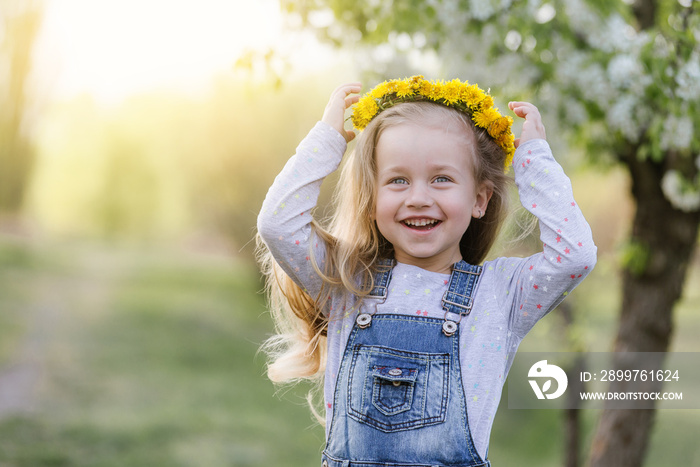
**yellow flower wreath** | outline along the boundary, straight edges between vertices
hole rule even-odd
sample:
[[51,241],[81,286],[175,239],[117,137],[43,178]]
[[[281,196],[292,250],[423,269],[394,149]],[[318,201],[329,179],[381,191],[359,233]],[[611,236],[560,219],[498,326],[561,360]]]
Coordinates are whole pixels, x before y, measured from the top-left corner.
[[513,121],[512,117],[502,115],[494,105],[493,98],[476,85],[454,79],[448,82],[424,80],[423,76],[414,76],[409,78],[386,81],[379,84],[361,98],[354,108],[352,118],[353,126],[359,130],[363,130],[378,113],[399,103],[426,100],[453,107],[468,114],[477,127],[485,129],[506,153],[505,170],[512,164],[512,158],[515,151],[514,138],[511,128]]

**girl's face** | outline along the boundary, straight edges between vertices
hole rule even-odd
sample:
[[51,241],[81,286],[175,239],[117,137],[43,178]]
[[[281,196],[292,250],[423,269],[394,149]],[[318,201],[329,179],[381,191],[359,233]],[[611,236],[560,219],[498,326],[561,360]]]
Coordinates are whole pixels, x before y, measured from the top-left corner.
[[375,216],[379,231],[394,246],[395,258],[398,262],[414,265],[433,272],[450,272],[453,264],[461,259],[459,243],[470,223],[472,217],[479,217],[479,210],[484,214],[492,192],[487,184],[483,183],[477,186],[473,173],[472,162],[474,157],[470,134],[465,130],[422,126],[411,123],[404,123],[384,129],[375,148],[377,168],[377,190]]

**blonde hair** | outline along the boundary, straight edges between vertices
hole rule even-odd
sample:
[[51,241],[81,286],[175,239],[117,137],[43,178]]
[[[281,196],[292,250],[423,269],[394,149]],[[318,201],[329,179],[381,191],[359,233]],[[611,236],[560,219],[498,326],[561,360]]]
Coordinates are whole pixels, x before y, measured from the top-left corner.
[[315,298],[303,290],[284,273],[258,235],[259,257],[266,278],[271,310],[276,327],[277,334],[266,342],[263,348],[269,354],[268,377],[275,382],[295,382],[301,379],[309,379],[322,382],[326,358],[326,334],[329,314],[324,311],[332,292],[355,295],[359,301],[371,290],[374,270],[379,258],[393,257],[393,247],[380,233],[373,218],[376,201],[376,166],[375,149],[384,129],[405,123],[424,125],[458,125],[458,131],[465,131],[472,142],[475,156],[472,165],[477,184],[488,183],[493,190],[486,212],[481,219],[473,219],[459,244],[463,259],[472,264],[481,264],[495,240],[506,211],[508,178],[502,170],[507,153],[488,135],[486,130],[476,127],[469,116],[455,109],[438,104],[423,101],[401,103],[378,114],[360,135],[356,147],[343,168],[335,193],[335,210],[327,229],[312,220],[311,233],[325,244],[327,250],[323,266],[312,256],[312,264],[324,283],[320,292]]

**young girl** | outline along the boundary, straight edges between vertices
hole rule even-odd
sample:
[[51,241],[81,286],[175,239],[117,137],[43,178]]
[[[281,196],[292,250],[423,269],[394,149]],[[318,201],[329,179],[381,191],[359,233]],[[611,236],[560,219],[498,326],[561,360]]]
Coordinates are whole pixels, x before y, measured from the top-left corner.
[[[511,102],[508,107],[524,121],[521,137],[515,141],[511,131],[512,118],[500,115],[491,97],[476,86],[456,80],[446,83],[414,78],[381,83],[360,100],[360,83],[345,84],[334,90],[321,121],[313,128],[271,186],[259,217],[258,226],[278,334],[269,345],[277,350],[268,369],[273,382],[325,376],[326,446],[322,457],[324,466],[490,466],[487,456],[489,435],[513,353],[532,326],[553,308],[590,272],[596,261],[596,249],[588,226],[573,198],[570,182],[552,156],[537,108],[526,102]],[[505,212],[507,179],[504,169],[511,161],[522,204],[539,219],[543,252],[528,258],[499,258],[480,265],[493,243]],[[357,102],[352,118],[356,128],[364,130],[338,181],[336,211],[326,229],[312,218],[322,180],[337,169],[354,132],[344,130],[344,111]]]

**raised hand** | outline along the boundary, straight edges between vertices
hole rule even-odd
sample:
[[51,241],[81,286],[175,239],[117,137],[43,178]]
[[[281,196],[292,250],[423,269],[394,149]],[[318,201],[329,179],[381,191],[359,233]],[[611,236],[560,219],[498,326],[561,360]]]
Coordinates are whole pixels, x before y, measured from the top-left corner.
[[357,136],[353,130],[345,130],[344,126],[345,120],[345,110],[354,104],[359,101],[360,95],[355,95],[351,96],[350,94],[358,94],[361,90],[361,83],[355,82],[341,85],[333,91],[324,112],[322,121],[328,124],[337,130],[349,142]]
[[529,140],[536,139],[546,139],[546,132],[539,111],[535,105],[527,102],[511,102],[507,105],[515,114],[517,116],[525,119],[522,129],[520,138],[515,139],[514,144],[516,148],[521,144]]

